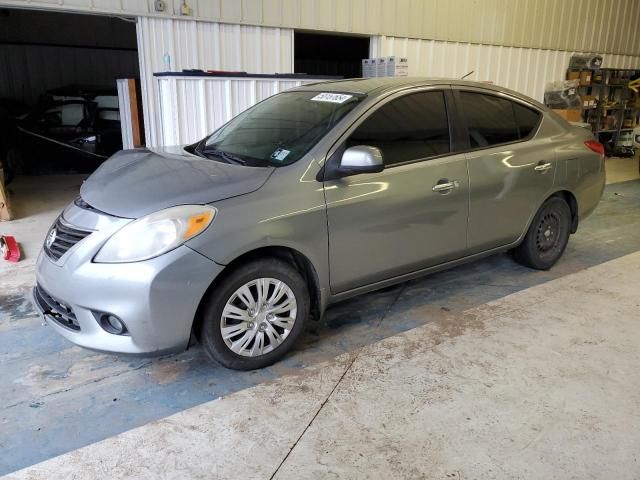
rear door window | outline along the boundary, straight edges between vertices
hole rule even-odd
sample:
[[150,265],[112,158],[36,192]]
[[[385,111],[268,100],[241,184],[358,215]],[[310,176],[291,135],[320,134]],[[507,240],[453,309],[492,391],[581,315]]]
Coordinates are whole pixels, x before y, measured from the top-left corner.
[[469,140],[471,148],[480,148],[518,141],[521,137],[511,101],[492,95],[468,92],[461,92],[460,96],[467,121]]
[[448,120],[443,91],[429,91],[409,94],[386,103],[375,111],[351,134],[346,143],[347,148],[359,145],[367,145],[379,148],[382,152],[384,161],[387,166],[442,155],[450,152],[450,142]]

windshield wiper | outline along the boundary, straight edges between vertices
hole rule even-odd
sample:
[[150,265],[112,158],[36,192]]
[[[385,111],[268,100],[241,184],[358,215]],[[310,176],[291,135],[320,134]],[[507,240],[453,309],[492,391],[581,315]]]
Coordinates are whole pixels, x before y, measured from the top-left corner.
[[233,163],[242,165],[246,165],[247,161],[234,154],[217,149],[208,149],[206,148],[201,150],[201,153],[206,156],[211,155],[215,156],[224,160],[228,163]]

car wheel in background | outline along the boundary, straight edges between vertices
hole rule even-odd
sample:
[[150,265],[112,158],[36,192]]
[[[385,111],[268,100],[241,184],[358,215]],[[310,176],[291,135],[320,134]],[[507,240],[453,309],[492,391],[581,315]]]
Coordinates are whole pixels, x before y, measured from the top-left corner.
[[206,352],[212,359],[229,368],[239,370],[252,370],[273,364],[290,350],[304,329],[310,306],[308,289],[304,279],[297,270],[284,261],[274,258],[252,261],[235,269],[213,288],[205,306],[198,336]]
[[548,270],[558,261],[565,249],[570,235],[571,223],[571,209],[565,200],[559,197],[552,197],[545,201],[534,218],[522,243],[513,250],[513,255],[517,262],[532,268],[542,270]]

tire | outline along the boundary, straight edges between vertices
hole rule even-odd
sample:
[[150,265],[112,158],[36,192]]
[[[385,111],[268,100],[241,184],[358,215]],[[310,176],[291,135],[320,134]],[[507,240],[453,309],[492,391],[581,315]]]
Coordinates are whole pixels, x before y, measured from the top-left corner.
[[[262,368],[273,364],[289,352],[303,331],[309,315],[310,303],[308,290],[305,280],[297,270],[284,261],[274,258],[268,258],[250,262],[235,269],[213,288],[203,310],[203,315],[198,334],[199,339],[209,357],[227,368],[238,370],[250,370]],[[261,299],[258,288],[267,286],[267,300],[273,301],[258,311],[252,311],[250,304],[256,305]],[[226,329],[227,339],[223,338],[222,327]],[[237,346],[234,352],[230,344]],[[277,288],[280,296],[276,295]]]
[[523,241],[513,252],[513,256],[518,263],[531,268],[541,270],[549,270],[561,257],[567,245],[570,234],[571,224],[571,209],[565,200],[559,197],[552,197],[545,201],[535,216]]

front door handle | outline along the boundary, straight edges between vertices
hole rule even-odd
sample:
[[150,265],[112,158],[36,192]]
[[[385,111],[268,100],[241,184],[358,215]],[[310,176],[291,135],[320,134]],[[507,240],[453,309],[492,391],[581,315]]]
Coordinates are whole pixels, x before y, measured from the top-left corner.
[[459,183],[456,181],[449,181],[446,179],[442,179],[444,180],[440,180],[437,184],[432,187],[432,191],[439,193],[447,193],[451,191],[453,189],[458,187]]
[[534,171],[543,173],[549,170],[553,167],[551,163],[547,162],[540,162],[534,167]]

